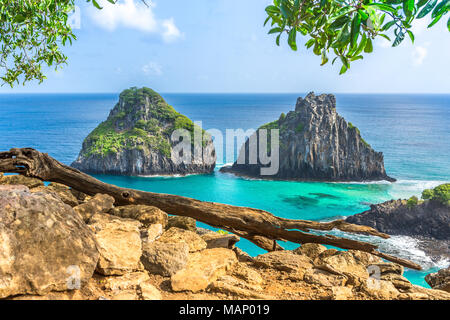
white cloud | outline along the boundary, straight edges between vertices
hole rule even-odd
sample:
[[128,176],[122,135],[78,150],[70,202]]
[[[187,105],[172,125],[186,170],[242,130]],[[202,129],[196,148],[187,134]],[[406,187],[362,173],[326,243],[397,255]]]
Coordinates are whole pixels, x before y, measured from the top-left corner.
[[173,18],[169,18],[171,19],[164,20],[162,23],[163,28],[165,29],[162,34],[163,39],[167,42],[171,42],[178,38],[182,35],[180,31],[176,26]]
[[161,65],[155,62],[149,62],[149,63],[143,66],[142,68],[142,72],[147,75],[155,76],[159,76],[163,74]]
[[168,42],[172,41],[181,36],[181,33],[175,24],[173,18],[165,20],[158,20],[155,15],[152,7],[147,7],[139,0],[124,0],[114,4],[109,3],[107,0],[97,0],[103,9],[99,10],[91,6],[89,10],[89,15],[94,22],[100,27],[110,31],[114,31],[118,28],[123,27],[137,30],[148,33],[159,33],[163,37],[164,41]]
[[416,45],[413,50],[411,54],[412,56],[412,61],[414,66],[421,66],[426,57],[428,53],[428,49],[422,46]]

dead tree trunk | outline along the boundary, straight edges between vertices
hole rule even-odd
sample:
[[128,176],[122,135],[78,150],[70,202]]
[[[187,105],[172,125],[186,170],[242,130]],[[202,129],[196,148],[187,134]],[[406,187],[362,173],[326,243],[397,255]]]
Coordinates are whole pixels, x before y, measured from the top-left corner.
[[147,192],[123,188],[104,183],[80,171],[59,162],[48,155],[26,147],[25,149],[12,149],[8,152],[0,152],[0,172],[17,173],[30,177],[63,184],[89,195],[94,195],[98,193],[111,195],[115,200],[117,205],[139,204],[154,206],[170,214],[190,217],[214,227],[225,229],[249,240],[264,249],[270,251],[283,249],[276,243],[276,239],[298,243],[315,243],[335,246],[344,249],[351,249],[365,251],[410,268],[421,270],[420,266],[410,261],[388,255],[377,251],[377,246],[369,243],[330,235],[311,234],[309,230],[328,231],[338,229],[342,231],[376,236],[384,238],[390,237],[369,227],[351,224],[341,220],[323,223],[304,220],[294,220],[277,217],[266,211],[256,209],[202,201],[180,196]]

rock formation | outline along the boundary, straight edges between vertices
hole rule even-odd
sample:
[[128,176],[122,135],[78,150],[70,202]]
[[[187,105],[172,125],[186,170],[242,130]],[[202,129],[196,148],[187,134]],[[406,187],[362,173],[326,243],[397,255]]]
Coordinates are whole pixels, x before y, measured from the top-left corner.
[[[214,170],[216,158],[214,147],[211,137],[194,124],[189,118],[177,112],[165,102],[161,96],[149,88],[132,88],[121,92],[119,101],[111,111],[106,121],[103,122],[87,136],[83,143],[82,149],[76,161],[72,163],[72,166],[82,171],[92,173],[126,175],[163,175],[208,173]],[[186,129],[191,135],[191,160],[182,162],[183,156],[180,152],[174,152],[173,147],[179,141],[171,141],[171,135],[175,129]],[[194,144],[194,130],[199,131],[200,141]]]
[[425,279],[430,286],[434,289],[442,290],[450,293],[450,267],[447,267],[449,268],[439,270],[439,271],[435,273],[429,274],[425,277]]
[[[279,119],[260,127],[255,134],[253,141],[260,141],[261,129],[279,129],[279,171],[272,175],[265,175],[260,172],[262,168],[268,167],[267,161],[262,161],[259,146],[257,160],[250,163],[249,151],[253,150],[249,144],[252,139],[248,139],[240,151],[239,158],[245,161],[236,162],[230,167],[223,167],[221,171],[234,173],[238,175],[270,179],[293,180],[344,181],[361,181],[382,180],[395,181],[386,174],[384,166],[383,153],[374,151],[371,147],[361,136],[358,129],[338,114],[336,110],[336,101],[334,95],[326,94],[318,96],[310,92],[304,99],[299,97],[294,111],[290,111],[287,115],[282,114]],[[271,154],[271,143],[270,132],[267,132],[269,143],[268,149]]]
[[[0,248],[0,299],[29,300],[145,300],[178,299],[208,300],[245,299],[334,299],[338,300],[433,299],[450,300],[450,294],[440,290],[427,289],[413,285],[403,276],[403,268],[397,264],[384,262],[380,257],[357,250],[340,251],[317,244],[307,243],[294,250],[275,251],[252,258],[233,245],[240,238],[226,234],[198,229],[190,221],[188,230],[169,225],[167,214],[153,207],[140,205],[117,206],[111,204],[112,197],[98,193],[95,197],[79,197],[78,203],[72,206],[64,204],[52,187],[38,186],[30,190],[25,185],[2,185],[0,189]],[[71,275],[66,268],[79,265],[80,287],[67,285]],[[34,181],[26,177],[22,182],[28,184]],[[375,277],[370,275],[373,270],[378,271]],[[151,235],[151,230],[158,230]]]
[[450,240],[450,207],[442,204],[436,201],[425,201],[409,207],[406,200],[391,200],[380,204],[371,205],[370,210],[348,217],[346,222],[373,227],[381,232],[393,235],[417,236],[441,240]]

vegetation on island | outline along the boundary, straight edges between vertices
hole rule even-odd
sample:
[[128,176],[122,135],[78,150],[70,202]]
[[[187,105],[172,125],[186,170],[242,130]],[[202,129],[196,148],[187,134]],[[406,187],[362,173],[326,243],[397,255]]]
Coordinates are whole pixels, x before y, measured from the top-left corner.
[[[171,146],[170,137],[174,130],[179,129],[185,129],[191,133],[191,143],[194,143],[193,135],[196,128],[200,130],[188,117],[177,112],[172,106],[168,105],[160,95],[151,89],[147,88],[139,88],[133,87],[122,92],[118,103],[110,116],[88,135],[85,141],[84,156],[87,157],[94,155],[105,157],[110,154],[115,154],[125,149],[153,150],[158,152],[168,158],[171,156]],[[201,131],[203,135],[202,144],[204,148],[209,136],[204,130]],[[149,114],[143,114],[144,110],[141,106],[148,106]]]
[[436,201],[442,204],[450,207],[450,183],[446,183],[448,184],[442,184],[438,186],[433,189],[425,189],[422,193],[422,199]]
[[362,143],[367,147],[370,147],[370,144],[368,143],[362,138],[360,130],[350,122],[348,122],[348,130],[355,130],[357,134],[360,138]]

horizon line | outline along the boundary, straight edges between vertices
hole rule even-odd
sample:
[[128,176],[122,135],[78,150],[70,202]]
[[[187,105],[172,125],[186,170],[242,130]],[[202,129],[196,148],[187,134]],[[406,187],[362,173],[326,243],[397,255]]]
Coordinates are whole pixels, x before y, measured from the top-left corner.
[[[198,91],[194,92],[171,91],[165,92],[163,91],[157,93],[161,94],[263,94],[302,94],[306,93],[313,92],[320,94],[325,94],[322,92],[311,90],[309,91],[287,92],[202,92]],[[405,95],[421,95],[425,94],[436,95],[450,95],[450,92],[334,92],[330,93],[324,93],[327,94],[375,94],[398,95],[402,94]],[[32,94],[37,94],[35,95],[44,94],[120,94],[121,91],[113,92],[114,91],[109,92],[105,91],[106,92],[97,91],[99,92],[85,92],[78,91],[74,92],[0,92],[0,95],[9,95]]]

